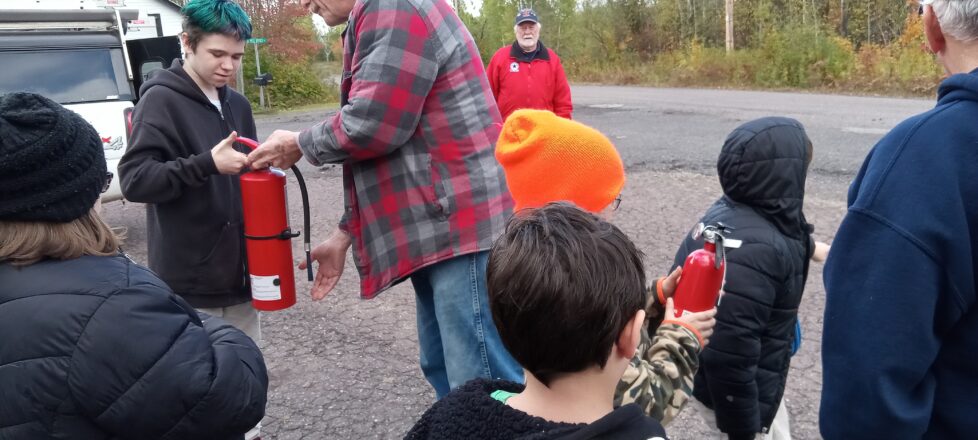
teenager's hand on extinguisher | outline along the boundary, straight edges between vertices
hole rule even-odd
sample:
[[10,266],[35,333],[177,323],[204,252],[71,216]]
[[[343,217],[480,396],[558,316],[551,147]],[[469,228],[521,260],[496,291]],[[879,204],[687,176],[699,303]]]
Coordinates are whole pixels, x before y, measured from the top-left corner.
[[238,174],[245,168],[247,161],[247,156],[235,150],[233,145],[237,138],[237,133],[232,131],[229,136],[216,145],[211,150],[211,154],[217,169],[220,174]]
[[698,333],[702,341],[701,349],[706,347],[713,332],[716,322],[715,316],[718,310],[715,307],[709,310],[687,314],[681,317],[675,318],[675,311],[672,297],[668,298],[666,305],[666,321],[677,321],[694,330]]
[[[352,243],[351,239],[346,233],[336,229],[329,238],[312,249],[311,257],[318,262],[318,269],[311,292],[312,300],[320,300],[333,290],[343,273],[347,253]],[[301,270],[306,270],[306,261],[301,261],[297,267]]]
[[261,145],[247,156],[247,161],[249,166],[254,169],[261,169],[273,166],[282,169],[288,169],[302,158],[302,152],[299,147],[298,140],[299,133],[285,130],[275,130]]

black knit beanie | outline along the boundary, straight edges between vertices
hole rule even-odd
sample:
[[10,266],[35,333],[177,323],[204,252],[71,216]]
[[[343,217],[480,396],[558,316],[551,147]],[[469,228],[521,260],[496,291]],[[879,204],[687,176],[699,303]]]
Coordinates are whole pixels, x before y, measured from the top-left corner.
[[89,212],[99,197],[106,180],[106,164],[100,136],[94,128],[79,115],[40,95],[18,92],[0,96],[0,220],[70,222]]

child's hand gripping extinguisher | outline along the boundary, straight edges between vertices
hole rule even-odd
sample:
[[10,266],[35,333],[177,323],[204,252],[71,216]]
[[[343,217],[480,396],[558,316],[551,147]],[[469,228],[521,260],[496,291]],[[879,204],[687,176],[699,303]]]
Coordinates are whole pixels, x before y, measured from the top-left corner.
[[[254,307],[259,310],[269,311],[282,310],[296,303],[295,281],[293,266],[291,239],[299,236],[301,232],[293,232],[289,223],[285,173],[277,167],[259,170],[253,170],[240,176],[248,266]],[[302,175],[297,166],[290,167],[297,179],[302,199],[304,220],[304,247],[307,263],[308,280],[313,282],[310,248],[310,216],[307,190]],[[239,137],[235,141],[254,150],[259,144],[255,140]]]
[[733,229],[721,223],[706,225],[700,223],[694,229],[692,233],[694,241],[702,237],[704,241],[703,248],[694,251],[688,255],[683,266],[683,271],[673,297],[676,317],[680,317],[686,314],[708,310],[718,305],[719,294],[723,284],[726,269],[725,248],[739,248],[742,241],[725,237]]

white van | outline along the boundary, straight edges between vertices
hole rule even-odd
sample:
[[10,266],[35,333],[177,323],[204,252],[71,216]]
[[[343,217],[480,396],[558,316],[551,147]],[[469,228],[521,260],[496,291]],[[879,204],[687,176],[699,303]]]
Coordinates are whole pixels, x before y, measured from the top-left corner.
[[[180,56],[179,42],[176,36],[126,42],[124,35],[127,23],[139,16],[137,11],[133,9],[94,8],[90,9],[0,9],[0,66],[4,66],[0,81],[0,94],[21,91],[39,93],[78,113],[94,126],[102,140],[108,171],[117,176],[117,165],[127,146],[132,113],[139,87],[153,70],[168,67],[174,58]],[[117,177],[103,196],[103,202],[123,199]]]

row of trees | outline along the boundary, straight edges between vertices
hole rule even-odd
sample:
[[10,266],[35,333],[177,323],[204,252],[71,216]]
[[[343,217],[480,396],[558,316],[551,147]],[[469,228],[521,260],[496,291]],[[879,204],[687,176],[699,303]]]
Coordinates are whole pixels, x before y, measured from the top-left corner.
[[[649,59],[661,52],[682,49],[694,40],[708,47],[723,47],[725,39],[725,0],[483,0],[476,14],[473,5],[465,0],[453,0],[480,47],[497,47],[512,40],[512,20],[517,10],[524,5],[534,7],[546,28],[546,38],[551,47],[570,49],[576,55],[604,55],[614,58],[627,54]],[[800,27],[811,27],[843,37],[857,47],[866,43],[886,46],[897,40],[902,33],[907,15],[916,12],[916,1],[870,0],[734,0],[734,47],[743,48],[759,48],[767,34]]]
[[482,0],[477,12],[470,0],[453,0],[487,60],[498,47],[513,42],[513,18],[520,7],[531,6],[540,14],[545,44],[557,50],[570,74],[578,80],[606,82],[761,87],[824,87],[900,93],[927,93],[931,88],[918,85],[934,83],[941,75],[931,57],[921,50],[922,39],[915,0],[733,0],[734,54],[725,54],[725,0]]
[[[323,45],[307,11],[302,8],[297,0],[237,0],[251,17],[254,35],[267,39],[268,43],[259,46],[262,68],[262,72],[271,72],[274,79],[267,89],[273,108],[292,108],[308,104],[319,104],[338,101],[338,93],[335,87],[323,84],[318,73],[313,70],[313,63],[323,52]],[[245,95],[253,102],[258,102],[258,87],[254,86],[249,87],[246,80]],[[243,67],[247,77],[252,72],[256,72],[254,57],[246,57]]]
[[[627,84],[785,88],[823,88],[851,91],[915,94],[932,93],[942,73],[934,61],[921,47],[923,40],[914,0],[733,0],[734,53],[725,52],[725,0],[481,0],[450,0],[476,40],[486,62],[496,49],[513,41],[513,16],[522,7],[534,7],[543,22],[543,41],[559,53],[572,80]],[[336,101],[336,85],[323,83],[311,67],[315,60],[336,61],[341,53],[340,26],[320,36],[306,13],[295,0],[238,0],[252,18],[255,35],[269,39],[261,48],[262,70],[272,72],[275,79],[269,91],[275,108]],[[250,45],[245,62],[246,79],[256,71]],[[257,87],[246,87],[249,98],[257,102]]]

